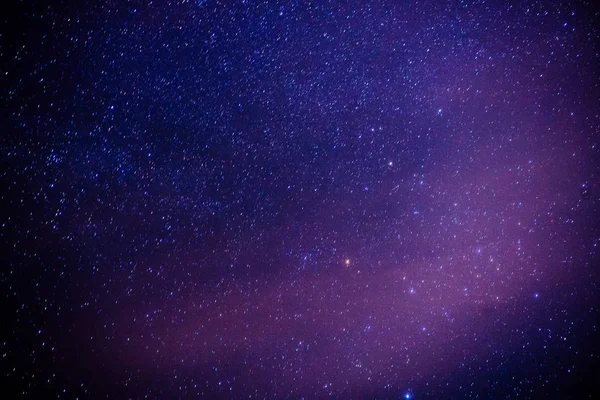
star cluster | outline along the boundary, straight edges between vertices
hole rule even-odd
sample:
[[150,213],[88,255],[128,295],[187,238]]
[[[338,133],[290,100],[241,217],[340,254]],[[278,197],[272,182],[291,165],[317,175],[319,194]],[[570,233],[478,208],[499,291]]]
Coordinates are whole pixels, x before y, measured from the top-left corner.
[[597,396],[599,255],[600,231],[600,15],[591,2],[485,1],[330,2],[189,0],[142,1],[24,2],[2,16],[0,47],[2,93],[1,228],[3,262],[0,293],[6,315],[0,342],[2,380],[22,397],[93,398],[563,398]]

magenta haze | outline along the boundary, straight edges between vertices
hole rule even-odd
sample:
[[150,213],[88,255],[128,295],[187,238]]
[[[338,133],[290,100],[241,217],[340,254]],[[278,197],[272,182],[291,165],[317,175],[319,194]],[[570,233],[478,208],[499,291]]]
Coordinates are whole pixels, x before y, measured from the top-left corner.
[[595,393],[594,371],[598,370],[597,318],[600,223],[599,15],[590,2],[504,1],[347,2],[219,1],[93,2],[26,5],[3,19],[7,35],[2,35],[3,127],[10,127],[2,146],[2,235],[8,262],[2,275],[2,297],[9,311],[2,343],[3,379],[27,396],[73,398],[403,398],[584,398]]

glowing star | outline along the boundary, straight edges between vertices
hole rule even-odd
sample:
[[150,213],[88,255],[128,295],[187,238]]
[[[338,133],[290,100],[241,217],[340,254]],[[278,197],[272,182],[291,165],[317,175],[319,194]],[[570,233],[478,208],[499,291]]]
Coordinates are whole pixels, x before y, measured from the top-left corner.
[[404,394],[404,398],[406,399],[410,399],[412,398],[412,394],[408,392]]
[[351,263],[350,259],[346,259],[345,261],[345,265],[350,265],[350,261]]

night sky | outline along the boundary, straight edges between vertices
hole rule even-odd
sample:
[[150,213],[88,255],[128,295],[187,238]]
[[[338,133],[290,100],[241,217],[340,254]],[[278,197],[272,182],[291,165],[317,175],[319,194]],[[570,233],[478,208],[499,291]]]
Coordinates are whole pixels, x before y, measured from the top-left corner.
[[579,399],[600,396],[600,317],[600,14],[594,2],[510,1],[158,1],[93,0],[87,1],[11,1],[0,14],[0,203],[1,281],[0,367],[3,392],[13,391],[15,398],[126,398],[459,399]]

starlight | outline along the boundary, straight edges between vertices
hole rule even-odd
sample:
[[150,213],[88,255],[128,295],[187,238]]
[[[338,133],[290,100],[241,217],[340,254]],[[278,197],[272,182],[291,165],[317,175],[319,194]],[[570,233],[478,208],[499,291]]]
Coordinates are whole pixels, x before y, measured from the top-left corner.
[[1,41],[2,113],[0,160],[2,347],[2,378],[8,391],[32,398],[337,398],[342,399],[599,398],[597,380],[600,349],[597,332],[600,274],[599,122],[598,13],[595,1],[448,2],[360,2],[220,1],[20,1],[3,12]]

